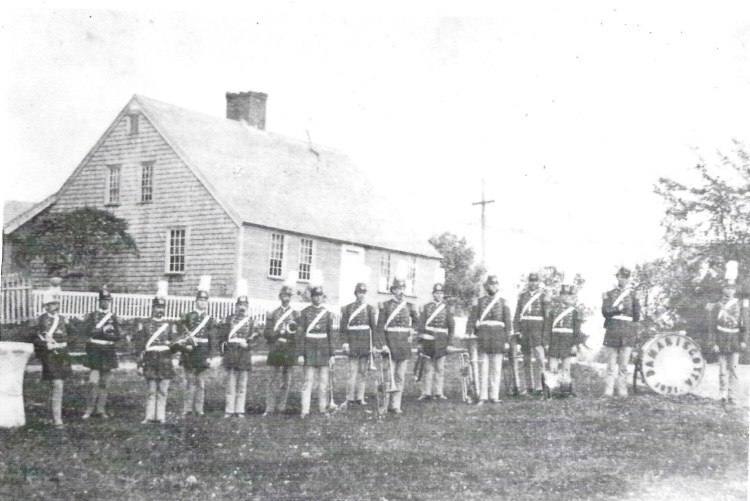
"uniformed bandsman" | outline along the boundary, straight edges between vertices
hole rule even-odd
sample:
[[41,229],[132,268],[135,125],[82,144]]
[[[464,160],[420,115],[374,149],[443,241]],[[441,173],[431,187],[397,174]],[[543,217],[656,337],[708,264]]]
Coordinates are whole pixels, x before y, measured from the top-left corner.
[[364,281],[356,284],[354,292],[356,300],[342,308],[339,333],[344,341],[343,346],[344,353],[348,355],[347,403],[365,404],[365,392],[369,358],[373,349],[373,337],[377,324],[377,315],[374,307],[366,303],[367,285]]
[[270,415],[277,411],[281,413],[285,412],[292,379],[292,370],[297,361],[296,341],[299,331],[299,313],[290,306],[293,290],[290,285],[286,284],[281,287],[279,295],[281,305],[273,311],[267,313],[264,336],[269,346],[269,352],[266,363],[272,368],[272,373],[268,383],[266,394],[266,405],[264,416]]
[[111,371],[119,366],[115,344],[121,337],[119,321],[116,315],[112,310],[112,297],[106,286],[103,286],[99,292],[99,309],[88,314],[85,319],[85,329],[89,338],[86,344],[86,366],[91,369],[89,378],[90,392],[87,406],[82,418],[87,420],[94,412],[103,418],[107,418],[106,407]]
[[236,305],[234,314],[227,317],[221,325],[223,353],[222,363],[227,373],[226,390],[225,417],[230,417],[234,415],[241,418],[245,416],[246,399],[248,376],[252,368],[252,343],[257,334],[254,328],[254,321],[248,314],[249,303],[247,293],[247,282],[243,279],[239,279]]
[[495,275],[489,275],[485,282],[486,295],[478,299],[477,305],[473,306],[467,324],[467,331],[469,335],[476,334],[478,353],[481,362],[480,375],[480,395],[478,404],[481,405],[488,401],[493,402],[499,402],[499,395],[503,356],[510,348],[509,342],[512,331],[512,319],[507,301],[499,295],[499,281]]
[[740,351],[745,349],[748,324],[748,311],[750,307],[748,299],[741,300],[736,297],[737,289],[736,281],[737,273],[737,261],[729,261],[727,267],[723,287],[723,294],[721,300],[715,304],[708,303],[707,307],[709,331],[709,344],[714,352],[718,354],[719,376],[719,384],[722,403],[734,405],[738,386],[737,367],[739,363]]
[[548,344],[544,327],[544,323],[552,296],[542,287],[541,288],[538,274],[530,273],[528,277],[527,288],[519,295],[514,317],[513,326],[514,332],[518,335],[523,359],[523,363],[527,392],[531,393],[536,392],[541,394],[541,377],[545,364],[545,348]]
[[627,396],[627,387],[628,365],[632,349],[637,340],[640,317],[640,304],[636,295],[629,285],[631,271],[627,268],[621,267],[616,274],[618,284],[616,288],[604,293],[603,298],[602,313],[605,318],[604,326],[606,330],[603,343],[608,362],[605,389],[605,396],[612,396],[615,391],[622,396]]
[[183,417],[193,411],[200,416],[204,416],[205,386],[205,373],[210,366],[209,359],[213,349],[215,322],[207,310],[208,306],[210,282],[210,276],[202,276],[200,282],[196,297],[194,310],[181,316],[178,326],[179,339],[177,343],[181,352],[180,363],[184,370],[184,386]]
[[405,263],[399,263],[396,274],[389,290],[394,296],[380,307],[376,332],[377,344],[385,353],[389,353],[394,364],[394,372],[395,392],[386,394],[388,409],[398,414],[402,413],[401,405],[407,365],[410,358],[412,346],[411,341],[419,322],[419,316],[414,305],[406,301],[404,295],[406,284],[405,280],[406,274]]
[[162,424],[166,422],[166,407],[170,382],[175,376],[173,361],[174,352],[178,349],[171,344],[176,340],[176,329],[174,324],[165,318],[167,291],[168,285],[166,281],[159,281],[156,295],[152,301],[152,308],[151,317],[140,322],[137,335],[138,344],[142,350],[139,365],[143,375],[148,384],[144,424],[156,422]]
[[329,365],[334,354],[333,341],[333,316],[323,305],[324,294],[322,284],[322,277],[316,279],[317,270],[312,270],[310,284],[311,282],[310,295],[313,304],[303,309],[300,314],[300,335],[298,339],[299,347],[298,363],[304,364],[304,381],[301,396],[301,417],[305,418],[310,412],[311,394],[316,381],[318,385],[318,404],[320,413],[326,413],[328,408],[327,394],[329,375]]
[[40,359],[42,366],[42,380],[51,382],[52,390],[51,406],[54,427],[63,428],[62,413],[62,400],[64,384],[64,380],[72,375],[71,364],[67,344],[67,336],[64,319],[59,315],[60,299],[59,279],[54,279],[53,285],[43,294],[42,299],[45,312],[38,318],[33,340],[36,356]]
[[420,316],[419,329],[419,343],[424,357],[424,371],[422,377],[422,389],[420,399],[447,399],[444,393],[444,381],[445,363],[448,347],[452,345],[454,333],[454,314],[452,308],[444,302],[444,290],[442,282],[433,285],[433,301],[424,305]]
[[584,341],[581,331],[581,316],[576,303],[576,288],[572,283],[563,283],[557,300],[553,302],[548,309],[545,325],[549,342],[548,354],[550,371],[554,373],[560,373],[564,380],[571,381],[570,368],[573,357],[578,353],[579,347]]

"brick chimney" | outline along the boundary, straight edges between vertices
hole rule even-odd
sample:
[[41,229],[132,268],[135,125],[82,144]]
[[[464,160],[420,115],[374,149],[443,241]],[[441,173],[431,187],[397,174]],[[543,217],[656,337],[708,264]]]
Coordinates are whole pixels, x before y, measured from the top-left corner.
[[244,122],[258,129],[265,130],[266,106],[267,94],[258,92],[248,92],[232,93],[226,92],[226,99],[227,106],[226,111],[226,118],[234,120]]

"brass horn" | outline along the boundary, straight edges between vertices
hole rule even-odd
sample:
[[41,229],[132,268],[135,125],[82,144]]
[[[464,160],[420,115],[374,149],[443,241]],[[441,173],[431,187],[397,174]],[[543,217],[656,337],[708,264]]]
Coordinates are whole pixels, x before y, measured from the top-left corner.
[[290,322],[284,325],[284,333],[287,334],[296,334],[298,330],[298,324],[295,322]]

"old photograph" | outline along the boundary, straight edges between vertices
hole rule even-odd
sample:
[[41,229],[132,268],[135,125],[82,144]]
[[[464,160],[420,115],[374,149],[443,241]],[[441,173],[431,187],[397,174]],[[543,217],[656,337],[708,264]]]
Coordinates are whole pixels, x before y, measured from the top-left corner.
[[361,6],[334,0],[319,2],[124,3],[12,2],[0,10],[3,61],[0,190],[3,227],[0,278],[0,499],[59,500],[304,500],[743,500],[748,498],[750,380],[750,3],[615,2],[387,2]]

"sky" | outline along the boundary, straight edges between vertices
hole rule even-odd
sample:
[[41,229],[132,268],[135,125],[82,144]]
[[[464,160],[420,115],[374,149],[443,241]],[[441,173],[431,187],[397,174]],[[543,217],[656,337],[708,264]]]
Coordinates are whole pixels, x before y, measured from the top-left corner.
[[225,93],[254,90],[268,93],[267,130],[302,139],[346,151],[380,190],[392,196],[394,213],[411,219],[422,235],[450,231],[465,237],[481,253],[480,208],[483,179],[487,200],[486,263],[511,296],[521,275],[550,263],[581,274],[588,280],[583,296],[593,303],[614,283],[615,268],[660,256],[662,204],[652,189],[658,177],[684,178],[702,154],[710,159],[717,149],[728,151],[733,137],[750,143],[750,2],[585,2],[522,2],[498,8],[488,3],[379,3],[359,12],[348,3],[244,3],[243,9],[226,2],[211,3],[211,10],[149,2],[55,4],[43,2],[3,7],[2,35],[5,103],[1,118],[4,157],[0,199],[39,201],[57,190],[135,93],[219,117],[225,114]]

